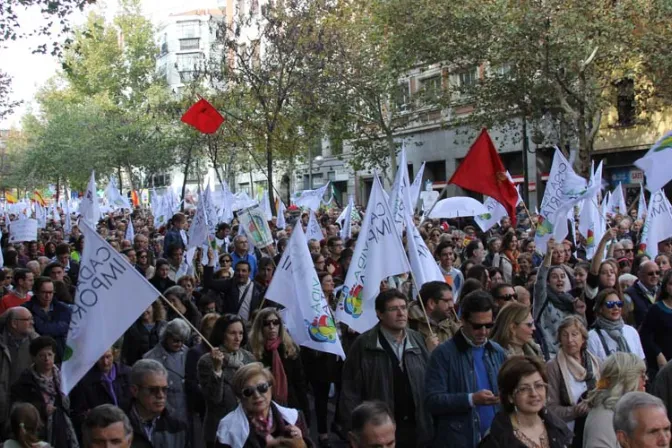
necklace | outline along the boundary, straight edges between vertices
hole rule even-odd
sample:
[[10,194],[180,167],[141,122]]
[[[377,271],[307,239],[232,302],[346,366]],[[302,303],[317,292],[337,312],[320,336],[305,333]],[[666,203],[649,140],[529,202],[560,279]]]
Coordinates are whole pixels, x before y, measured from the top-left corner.
[[524,432],[520,426],[517,415],[514,415],[514,419],[515,423],[514,428],[514,435],[528,448],[550,448],[547,432],[545,426],[542,422],[543,429],[541,433],[538,437],[538,443],[528,436]]

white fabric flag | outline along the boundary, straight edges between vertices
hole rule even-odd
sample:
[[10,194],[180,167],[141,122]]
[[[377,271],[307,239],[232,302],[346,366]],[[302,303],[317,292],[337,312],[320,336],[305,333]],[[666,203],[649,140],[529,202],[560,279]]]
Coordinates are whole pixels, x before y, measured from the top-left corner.
[[412,184],[411,183],[410,191],[409,196],[410,194],[411,205],[414,211],[419,199],[420,193],[422,186],[422,179],[426,163],[424,161],[420,168],[420,169],[416,175]]
[[[588,197],[593,197],[602,185],[592,177],[590,182],[577,175],[560,150],[556,148],[550,173],[540,211],[535,236],[535,242],[539,251],[545,254],[548,240],[553,236],[557,242],[564,240],[568,233],[567,222],[567,211],[580,201]],[[602,165],[598,167],[601,180]]]
[[403,231],[406,214],[413,214],[412,209],[410,195],[410,183],[408,178],[408,174],[405,150],[402,146],[400,158],[396,175],[391,190],[388,204],[396,225],[397,231],[400,235]]
[[64,202],[63,200],[62,204],[62,208],[64,212],[65,217],[64,218],[64,229],[66,234],[70,234],[72,230],[72,221],[70,208],[69,203],[70,202],[66,191]]
[[375,309],[375,299],[380,290],[380,282],[390,276],[410,272],[410,266],[399,235],[396,231],[393,217],[383,193],[383,189],[378,176],[374,176],[373,188],[367,206],[366,212],[355,248],[351,263],[346,276],[336,315],[338,320],[345,323],[359,333],[363,333],[375,325],[378,321]]
[[279,262],[267,291],[265,297],[284,306],[289,317],[285,322],[292,337],[299,345],[320,351],[337,355],[344,359],[345,355],[337,331],[335,321],[324,294],[308,248],[308,243],[302,228],[299,224],[293,231],[287,246]]
[[277,213],[278,213],[276,224],[277,229],[284,229],[286,226],[285,213],[286,209],[284,204],[282,200],[278,199],[278,209]]
[[89,223],[92,227],[95,227],[101,218],[101,214],[100,207],[96,191],[95,173],[93,170],[84,196],[81,201],[79,208],[79,212],[82,217],[82,219]]
[[[204,200],[200,200],[197,206],[196,212],[189,228],[187,249],[199,247],[208,242],[209,229],[208,225],[207,214],[205,209],[206,205]],[[201,193],[200,198],[204,197]]]
[[440,281],[444,283],[445,279],[439,267],[416,227],[411,216],[407,214],[406,219],[407,241],[408,256],[412,274],[416,281],[417,286],[421,288],[423,284],[432,281]]
[[672,171],[669,166],[669,161],[672,160],[672,130],[666,134],[653,145],[646,155],[635,162],[634,164],[645,172],[646,178],[646,188],[653,193],[664,187],[672,178]]
[[135,235],[134,228],[132,220],[129,215],[128,223],[125,234],[125,240],[127,240],[133,243]]
[[220,221],[230,224],[234,217],[233,210],[234,212],[233,205],[235,201],[234,196],[229,187],[227,182],[223,181],[225,182],[221,182],[222,194],[222,206],[220,210]]
[[329,185],[329,181],[324,186],[314,190],[305,190],[301,192],[298,198],[293,201],[297,207],[303,207],[308,208],[312,210],[318,210],[320,206],[323,197]]
[[306,232],[306,238],[309,240],[316,239],[314,240],[321,241],[324,237],[320,225],[318,221],[315,213],[313,210],[309,210],[310,215],[309,216],[309,221],[307,225]]
[[37,221],[37,226],[41,229],[46,228],[47,220],[47,212],[45,207],[38,203],[35,203],[35,218]]
[[508,213],[504,207],[504,206],[491,197],[487,197],[483,205],[489,211],[485,214],[483,214],[474,216],[474,220],[484,233],[486,232],[501,221],[502,217],[508,216]]
[[61,384],[63,393],[68,394],[97,361],[159,296],[158,291],[119,253],[98,235],[94,228],[90,227],[87,221],[83,221],[80,225],[86,242],[80,263],[80,271],[72,313],[61,372],[62,377]]
[[127,197],[122,196],[116,185],[116,182],[114,178],[111,178],[104,192],[104,194],[109,204],[113,210],[124,209],[133,210]]
[[658,189],[650,198],[647,217],[643,226],[639,248],[639,253],[645,253],[653,259],[658,255],[658,244],[659,242],[672,237],[672,211],[663,191]]
[[352,210],[354,207],[354,199],[352,195],[349,198],[348,204],[344,212],[345,214],[343,224],[342,222],[339,235],[344,241],[352,237],[352,229],[351,225],[352,221]]
[[209,187],[209,181],[205,189],[198,199],[203,201],[203,205],[205,212],[207,220],[209,235],[214,235],[218,221],[218,215],[212,195],[212,193]]
[[592,259],[595,255],[597,246],[604,235],[606,225],[603,217],[596,202],[597,198],[593,197],[584,200],[584,202],[579,219],[579,231],[584,237],[586,241],[585,246],[587,259]]
[[640,193],[638,206],[637,219],[640,220],[644,220],[646,216],[647,212],[647,206],[644,192],[644,188],[643,184],[640,184]]
[[260,203],[263,212],[266,217],[267,221],[271,221],[273,217],[271,209],[269,195],[268,190],[264,190],[262,196]]
[[627,209],[624,197],[622,184],[619,181],[619,183],[610,196],[608,206],[608,213],[615,215],[618,214],[623,215],[627,215]]

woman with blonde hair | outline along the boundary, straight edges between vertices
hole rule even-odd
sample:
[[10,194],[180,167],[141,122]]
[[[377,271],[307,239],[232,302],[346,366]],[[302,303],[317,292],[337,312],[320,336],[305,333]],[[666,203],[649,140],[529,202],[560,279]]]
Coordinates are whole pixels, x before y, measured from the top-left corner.
[[600,375],[600,379],[597,383],[597,388],[588,395],[587,402],[590,409],[586,420],[583,438],[583,446],[593,448],[613,448],[619,446],[613,426],[614,409],[617,402],[625,393],[636,391],[644,391],[647,378],[646,373],[646,366],[643,360],[633,353],[616,352],[609,356],[603,364]]
[[515,356],[515,355],[536,357],[543,361],[543,355],[539,346],[533,341],[533,333],[535,328],[530,307],[517,302],[508,302],[500,311],[496,318],[492,332],[491,339],[501,345],[507,352],[507,356]]
[[249,340],[250,348],[256,359],[260,361],[271,370],[275,381],[273,399],[278,403],[302,410],[307,417],[310,415],[307,394],[307,383],[298,347],[287,331],[276,308],[267,307],[258,312],[253,322]]
[[588,333],[581,318],[574,315],[565,318],[561,323],[558,330],[559,351],[554,359],[547,363],[548,383],[548,409],[562,419],[575,434],[572,447],[582,448],[583,434],[585,419],[589,409],[586,400],[587,394],[594,390],[599,379],[599,360],[587,350]]

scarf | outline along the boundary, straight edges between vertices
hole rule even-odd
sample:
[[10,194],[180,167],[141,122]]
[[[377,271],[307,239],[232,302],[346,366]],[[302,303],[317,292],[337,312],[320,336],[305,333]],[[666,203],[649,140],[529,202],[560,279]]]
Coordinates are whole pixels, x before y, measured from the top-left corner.
[[101,378],[103,385],[110,395],[113,401],[115,406],[118,406],[118,399],[115,392],[114,387],[114,382],[116,379],[116,366],[114,363],[109,373],[101,373]]
[[46,405],[54,405],[60,391],[60,373],[58,367],[54,365],[52,372],[52,378],[41,374],[36,371],[34,365],[32,366],[31,372],[38,385],[41,394]]
[[549,300],[555,307],[561,311],[568,313],[574,314],[574,298],[569,294],[564,292],[560,293],[557,293],[550,288],[547,288],[547,296]]
[[[246,414],[240,403],[235,410],[227,414],[219,423],[216,436],[220,444],[233,447],[243,447],[247,441],[250,431],[250,420]],[[280,417],[286,424],[295,425],[299,418],[299,414],[297,410],[283,407],[272,401],[269,416],[273,413],[274,409],[277,410]]]
[[225,348],[221,347],[219,348],[223,353],[226,362],[225,365],[233,370],[237,370],[244,365],[244,359],[243,354],[241,350],[234,352],[227,352]]
[[511,250],[505,250],[504,253],[511,263],[513,272],[517,274],[519,273],[520,269],[518,262],[518,257],[520,254],[518,250],[513,251]]
[[264,350],[272,352],[272,363],[271,370],[274,378],[273,397],[275,400],[282,404],[286,404],[288,399],[288,384],[286,375],[280,354],[279,354],[278,349],[282,342],[281,338],[277,338],[273,340],[266,341]]
[[562,349],[557,352],[558,363],[565,385],[570,403],[573,405],[577,404],[570,392],[570,374],[577,382],[586,382],[588,391],[594,389],[596,382],[599,378],[599,363],[596,357],[585,349],[582,350],[582,364],[574,358],[569,356]]
[[[600,315],[598,315],[595,321],[595,327],[599,330],[604,330],[617,344],[617,352],[623,352],[630,353],[631,351],[623,334],[624,322],[622,318],[616,321],[609,320]],[[605,346],[605,352],[607,351]]]

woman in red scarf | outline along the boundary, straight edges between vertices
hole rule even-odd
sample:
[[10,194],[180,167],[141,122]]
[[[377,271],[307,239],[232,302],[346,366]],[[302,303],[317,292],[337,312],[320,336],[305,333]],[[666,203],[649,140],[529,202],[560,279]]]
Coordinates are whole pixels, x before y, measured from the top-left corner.
[[308,421],[310,413],[307,395],[307,383],[298,347],[286,330],[278,311],[274,308],[269,307],[260,310],[254,320],[250,334],[250,348],[256,359],[262,362],[264,366],[270,368],[274,378],[273,399],[277,404],[302,410]]

